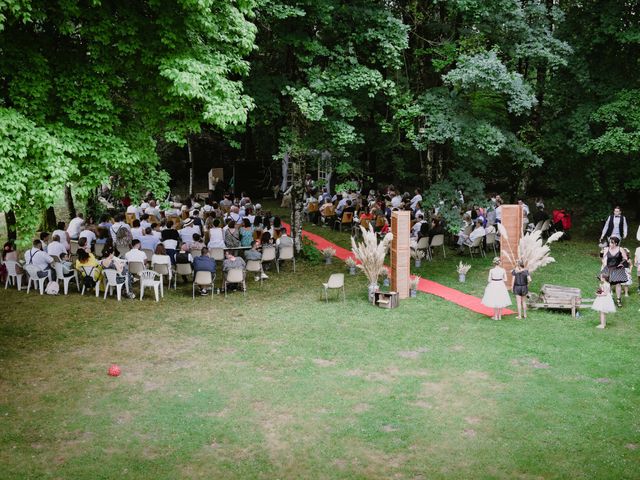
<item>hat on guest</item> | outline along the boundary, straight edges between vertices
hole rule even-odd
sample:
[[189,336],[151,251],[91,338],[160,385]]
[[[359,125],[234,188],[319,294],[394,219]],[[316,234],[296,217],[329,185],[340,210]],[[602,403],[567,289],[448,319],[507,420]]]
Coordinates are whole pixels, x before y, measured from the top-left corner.
[[183,227],[188,227],[192,225],[193,225],[194,221],[192,218],[187,218],[183,223]]
[[260,210],[262,207],[260,203],[257,203],[255,206],[255,210]]

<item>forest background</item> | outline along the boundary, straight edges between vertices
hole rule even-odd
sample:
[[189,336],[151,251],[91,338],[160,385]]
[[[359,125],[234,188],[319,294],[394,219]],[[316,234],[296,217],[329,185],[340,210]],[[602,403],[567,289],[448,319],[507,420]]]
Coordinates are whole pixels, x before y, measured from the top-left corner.
[[585,224],[603,219],[614,203],[640,211],[640,85],[640,12],[635,1],[613,0],[384,0],[225,0],[137,1],[10,0],[0,3],[0,207],[19,239],[30,239],[62,192],[82,202],[94,200],[98,188],[116,175],[118,194],[139,198],[148,189],[161,198],[195,176],[197,182],[211,166],[238,165],[237,177],[252,194],[264,194],[277,180],[281,158],[287,153],[294,176],[294,201],[301,196],[303,174],[315,171],[319,152],[329,152],[341,188],[359,184],[367,188],[386,183],[425,188],[427,200],[455,200],[457,190],[462,190],[469,201],[479,200],[490,190],[510,197],[540,195],[576,212]]

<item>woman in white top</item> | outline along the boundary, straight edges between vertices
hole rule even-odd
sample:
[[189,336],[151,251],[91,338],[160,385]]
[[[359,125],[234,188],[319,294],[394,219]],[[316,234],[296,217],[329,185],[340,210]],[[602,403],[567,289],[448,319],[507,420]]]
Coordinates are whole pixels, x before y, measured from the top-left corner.
[[69,235],[65,229],[65,222],[60,221],[62,222],[58,222],[56,231],[55,229],[51,235],[52,239],[56,234],[59,238],[59,240],[68,252],[70,249],[70,239]]
[[501,266],[501,260],[497,256],[493,261],[494,268],[489,271],[488,280],[488,284],[485,290],[481,303],[486,306],[494,309],[493,320],[501,320],[503,308],[511,305],[511,300],[505,283],[507,279],[506,271]]
[[224,240],[224,235],[223,230],[220,226],[220,221],[217,217],[213,222],[213,227],[209,231],[209,241],[207,245],[208,249],[215,248],[226,248]]

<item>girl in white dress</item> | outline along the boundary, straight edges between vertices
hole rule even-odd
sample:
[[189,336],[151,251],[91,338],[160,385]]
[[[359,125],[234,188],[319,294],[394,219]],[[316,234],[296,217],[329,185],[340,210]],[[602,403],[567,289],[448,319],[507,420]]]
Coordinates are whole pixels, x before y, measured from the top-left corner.
[[596,298],[593,303],[592,308],[594,310],[600,312],[600,324],[596,327],[603,330],[606,326],[606,313],[614,313],[616,309],[611,293],[611,287],[609,283],[609,278],[603,274],[601,276],[601,282],[600,286],[596,292]]
[[501,260],[497,256],[493,261],[494,268],[489,271],[488,280],[488,284],[485,290],[481,303],[486,306],[494,309],[494,313],[493,320],[502,320],[502,309],[512,304],[506,285],[507,276],[505,271],[501,266]]

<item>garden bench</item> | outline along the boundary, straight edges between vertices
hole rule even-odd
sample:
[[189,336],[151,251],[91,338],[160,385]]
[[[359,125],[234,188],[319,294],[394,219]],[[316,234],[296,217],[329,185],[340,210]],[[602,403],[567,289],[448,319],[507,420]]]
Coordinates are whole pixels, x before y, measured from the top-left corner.
[[582,298],[580,289],[578,288],[546,284],[542,286],[540,295],[532,294],[528,300],[529,307],[534,308],[557,309],[567,309],[571,310],[572,317],[576,317],[576,313],[579,308],[588,308],[593,301],[593,299]]

